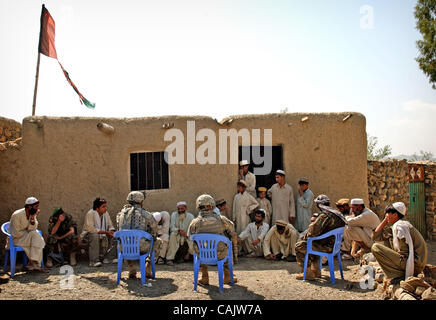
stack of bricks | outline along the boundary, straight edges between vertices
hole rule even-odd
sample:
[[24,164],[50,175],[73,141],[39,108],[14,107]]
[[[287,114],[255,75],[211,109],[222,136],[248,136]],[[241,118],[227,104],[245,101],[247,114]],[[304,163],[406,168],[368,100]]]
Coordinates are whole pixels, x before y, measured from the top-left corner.
[[389,160],[373,161],[368,161],[368,181],[369,207],[378,215],[380,219],[384,218],[386,206],[395,202],[400,201],[404,202],[407,207],[409,203],[408,176],[408,165],[406,160],[387,159]]
[[0,118],[0,151],[12,146],[15,146],[16,144],[21,142],[21,131],[22,129],[21,124],[13,120],[1,117]]

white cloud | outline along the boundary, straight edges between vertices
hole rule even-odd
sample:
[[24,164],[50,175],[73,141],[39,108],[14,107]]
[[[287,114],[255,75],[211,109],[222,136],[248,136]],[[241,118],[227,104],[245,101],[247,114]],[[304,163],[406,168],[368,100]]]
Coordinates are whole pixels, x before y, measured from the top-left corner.
[[403,109],[404,111],[413,112],[436,112],[436,104],[427,103],[417,99],[414,100],[410,100],[403,103]]

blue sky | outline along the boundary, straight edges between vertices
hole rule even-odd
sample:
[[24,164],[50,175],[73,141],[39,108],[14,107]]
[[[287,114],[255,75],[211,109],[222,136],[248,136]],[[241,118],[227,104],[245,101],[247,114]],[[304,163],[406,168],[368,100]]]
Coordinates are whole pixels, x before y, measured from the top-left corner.
[[[427,150],[436,155],[436,94],[414,59],[418,53],[415,42],[421,37],[416,29],[413,13],[416,0],[339,0],[249,1],[231,0],[89,1],[74,0],[18,1],[0,0],[0,38],[3,44],[0,54],[0,115],[20,121],[31,114],[37,53],[41,4],[45,3],[56,23],[56,46],[59,59],[85,97],[97,105],[93,111],[80,104],[77,95],[67,83],[55,60],[42,55],[36,114],[50,116],[97,116],[120,117],[164,115],[208,115],[219,119],[232,114],[276,112],[286,108],[291,112],[325,112],[358,111],[367,117],[367,133],[379,138],[380,144],[391,144],[394,156]],[[373,29],[362,29],[360,7],[369,5],[374,11]]]

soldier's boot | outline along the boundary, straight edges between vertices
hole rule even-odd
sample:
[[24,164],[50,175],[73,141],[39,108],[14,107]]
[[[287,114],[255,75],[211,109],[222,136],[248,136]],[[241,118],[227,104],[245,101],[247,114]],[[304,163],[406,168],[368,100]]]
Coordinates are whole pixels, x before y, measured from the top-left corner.
[[146,278],[152,278],[152,272],[151,265],[149,261],[146,261],[146,267],[145,265],[146,274]]
[[[223,283],[226,284],[231,284],[230,272],[229,269],[225,268],[224,271],[224,276]],[[236,283],[237,283],[237,279],[233,274],[233,282]]]
[[76,253],[75,252],[71,252],[73,253],[70,253],[70,265],[73,266],[77,265],[76,257]]
[[203,285],[209,285],[208,269],[207,266],[201,266],[200,269],[202,276],[201,274],[201,278],[198,282]]
[[[306,273],[306,280],[315,280],[316,278],[315,272],[310,268],[307,268]],[[304,268],[302,267],[300,267],[300,273],[295,276],[296,280],[303,280],[304,276]]]
[[312,270],[316,278],[321,278],[321,269],[319,269],[318,264],[314,265],[316,264],[312,264],[311,267],[311,272]]

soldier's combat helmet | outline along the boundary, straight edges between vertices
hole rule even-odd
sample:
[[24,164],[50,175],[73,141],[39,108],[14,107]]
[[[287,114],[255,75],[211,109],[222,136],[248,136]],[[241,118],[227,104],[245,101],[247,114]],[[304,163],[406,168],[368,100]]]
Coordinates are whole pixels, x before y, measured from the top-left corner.
[[127,197],[127,201],[130,203],[134,203],[139,204],[145,199],[145,194],[141,192],[137,191],[133,191],[129,193]]
[[322,194],[318,196],[314,201],[317,205],[323,205],[328,206],[330,203],[330,199],[325,195]]
[[212,209],[215,205],[215,200],[210,195],[204,194],[200,196],[199,196],[196,201],[196,208],[200,210],[204,210],[208,205],[212,206]]

